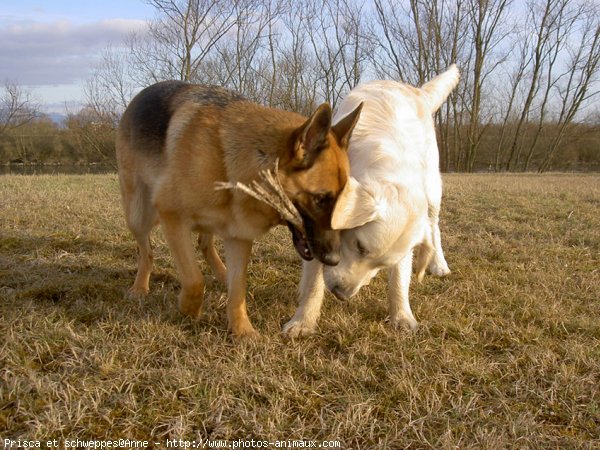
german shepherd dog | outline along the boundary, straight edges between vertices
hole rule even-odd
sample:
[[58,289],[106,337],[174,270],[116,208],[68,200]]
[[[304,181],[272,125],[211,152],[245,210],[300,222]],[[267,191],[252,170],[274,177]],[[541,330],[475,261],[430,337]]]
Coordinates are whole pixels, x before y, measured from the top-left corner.
[[[183,314],[196,317],[200,314],[204,293],[204,280],[196,261],[191,232],[199,232],[198,243],[208,263],[219,280],[227,285],[228,294],[227,313],[229,328],[235,337],[252,336],[257,334],[249,320],[246,308],[246,271],[253,241],[283,221],[273,208],[237,190],[215,190],[216,182],[241,182],[247,184],[256,179],[262,170],[271,169],[278,159],[278,176],[284,191],[301,214],[306,234],[289,224],[296,249],[302,258],[309,260],[315,257],[324,264],[334,265],[339,262],[339,232],[332,230],[331,221],[336,201],[346,184],[349,174],[347,148],[350,136],[360,114],[360,106],[332,127],[330,105],[322,104],[308,119],[295,113],[264,107],[249,101],[237,93],[213,86],[196,85],[177,81],[168,81],[155,84],[143,90],[131,101],[118,127],[116,149],[122,201],[128,226],[137,241],[139,252],[137,275],[129,293],[133,297],[145,296],[149,291],[149,280],[152,267],[152,255],[149,234],[159,221],[177,268],[181,284],[177,307]],[[223,238],[227,268],[220,259],[214,246],[214,234]]]

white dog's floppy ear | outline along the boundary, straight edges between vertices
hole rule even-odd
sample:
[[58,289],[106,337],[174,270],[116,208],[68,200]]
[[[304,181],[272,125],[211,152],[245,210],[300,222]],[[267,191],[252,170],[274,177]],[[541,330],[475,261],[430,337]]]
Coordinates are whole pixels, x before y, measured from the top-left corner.
[[375,199],[354,177],[349,177],[345,186],[338,198],[332,216],[331,225],[333,230],[350,229],[360,226],[375,219],[377,215],[377,204]]

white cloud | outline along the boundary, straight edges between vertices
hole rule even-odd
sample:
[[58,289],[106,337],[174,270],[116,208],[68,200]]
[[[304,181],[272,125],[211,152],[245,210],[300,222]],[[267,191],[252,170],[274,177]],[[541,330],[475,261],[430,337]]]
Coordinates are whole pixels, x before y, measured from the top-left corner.
[[59,85],[79,83],[89,75],[102,50],[110,44],[118,45],[130,31],[144,29],[146,22],[140,20],[110,19],[84,24],[77,24],[67,21],[58,21],[50,23],[18,22],[0,24],[0,82],[7,79],[16,81],[21,86]]

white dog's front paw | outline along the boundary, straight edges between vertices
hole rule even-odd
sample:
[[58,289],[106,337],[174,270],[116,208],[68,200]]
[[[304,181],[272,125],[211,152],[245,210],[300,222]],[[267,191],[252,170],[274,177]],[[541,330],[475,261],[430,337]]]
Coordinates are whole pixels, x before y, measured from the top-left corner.
[[286,336],[290,338],[295,338],[309,336],[316,332],[316,323],[312,323],[298,319],[293,318],[283,326],[282,333]]
[[395,318],[391,318],[390,321],[392,327],[397,330],[400,329],[406,329],[410,331],[415,331],[418,327],[418,322],[413,318],[415,317],[410,317],[406,315],[402,315]]

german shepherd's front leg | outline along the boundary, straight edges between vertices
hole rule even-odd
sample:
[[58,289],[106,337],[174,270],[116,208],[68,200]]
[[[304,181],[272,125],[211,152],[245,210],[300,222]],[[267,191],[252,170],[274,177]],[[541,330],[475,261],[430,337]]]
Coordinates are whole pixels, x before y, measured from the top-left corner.
[[227,306],[228,326],[232,333],[236,337],[257,337],[258,333],[254,329],[248,318],[246,306],[247,268],[250,257],[252,245],[252,241],[229,238],[224,240],[224,244],[227,268],[228,305]]
[[160,219],[162,228],[176,265],[181,283],[181,290],[178,299],[178,308],[181,313],[196,318],[199,316],[203,301],[204,291],[204,279],[196,261],[196,257],[192,240],[191,230],[186,221],[176,214],[161,214]]

